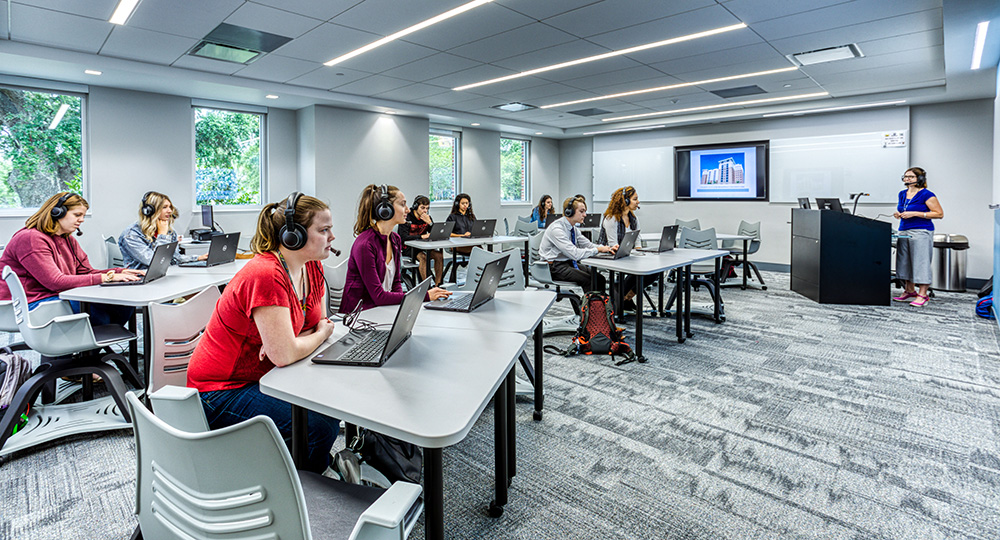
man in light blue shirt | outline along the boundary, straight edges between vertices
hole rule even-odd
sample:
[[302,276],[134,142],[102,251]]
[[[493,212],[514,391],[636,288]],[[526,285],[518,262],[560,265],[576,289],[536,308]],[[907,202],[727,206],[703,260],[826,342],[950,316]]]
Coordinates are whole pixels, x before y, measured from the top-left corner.
[[[587,212],[587,204],[580,198],[568,198],[563,204],[563,217],[555,221],[546,228],[539,249],[539,256],[541,261],[549,263],[552,276],[555,280],[573,282],[580,286],[586,291],[590,290],[591,277],[590,268],[579,263],[580,260],[605,252],[614,253],[617,246],[596,245],[575,229],[583,222]],[[597,272],[593,289],[603,293],[605,286],[605,280],[603,275]]]

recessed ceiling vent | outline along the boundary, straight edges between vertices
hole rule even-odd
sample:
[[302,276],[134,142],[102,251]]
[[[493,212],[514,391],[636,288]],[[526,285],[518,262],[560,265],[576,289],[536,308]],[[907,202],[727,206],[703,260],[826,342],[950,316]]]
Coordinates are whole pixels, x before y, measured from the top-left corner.
[[787,55],[789,59],[798,65],[804,66],[834,61],[856,58],[860,58],[865,56],[861,51],[858,44],[852,44]]
[[518,112],[537,108],[537,106],[522,103],[518,102],[512,102],[510,103],[493,106],[490,108],[495,108],[506,111],[511,112]]
[[240,64],[248,64],[262,55],[273,51],[292,40],[292,38],[228,24],[222,23],[213,30],[201,41],[192,48],[188,54],[196,56]]
[[755,85],[746,86],[710,91],[714,94],[725,99],[736,97],[752,95],[766,93],[766,91]]
[[598,116],[598,115],[609,114],[611,111],[595,108],[590,108],[573,111],[569,111],[570,115],[571,114],[587,117]]

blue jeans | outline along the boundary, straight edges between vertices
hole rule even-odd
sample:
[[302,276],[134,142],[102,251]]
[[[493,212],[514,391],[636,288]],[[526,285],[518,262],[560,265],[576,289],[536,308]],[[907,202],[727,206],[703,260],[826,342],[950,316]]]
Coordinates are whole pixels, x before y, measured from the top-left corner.
[[[255,383],[234,389],[202,392],[200,396],[209,426],[214,430],[239,423],[253,417],[263,415],[272,419],[290,451],[292,430],[291,413],[291,404],[264,394],[260,391],[259,384]],[[324,472],[330,462],[330,451],[338,435],[340,421],[311,411],[308,414],[307,461],[303,469],[318,473]]]
[[[125,327],[135,311],[133,307],[105,304],[95,304],[93,303],[88,305],[87,311],[90,316],[91,326],[101,326],[109,324],[117,324]],[[31,310],[42,303],[53,301],[59,301],[59,296],[54,296],[29,303],[28,309]],[[77,301],[68,301],[74,313],[81,313],[81,304]]]

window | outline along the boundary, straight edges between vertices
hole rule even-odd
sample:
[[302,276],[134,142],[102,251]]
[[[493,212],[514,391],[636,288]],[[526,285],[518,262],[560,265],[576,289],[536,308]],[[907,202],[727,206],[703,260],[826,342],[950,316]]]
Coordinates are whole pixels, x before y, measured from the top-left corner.
[[60,191],[71,191],[83,194],[83,135],[82,123],[83,97],[52,92],[0,87],[0,209],[38,208],[51,196]]
[[263,181],[263,151],[262,147],[264,118],[263,114],[199,107],[195,107],[195,192],[196,204],[237,205],[262,205]]
[[500,164],[501,202],[528,202],[528,170],[530,141],[521,139],[501,137],[500,142]]
[[429,137],[429,198],[432,203],[439,201],[451,202],[460,189],[460,160],[461,136],[460,132],[431,129]]

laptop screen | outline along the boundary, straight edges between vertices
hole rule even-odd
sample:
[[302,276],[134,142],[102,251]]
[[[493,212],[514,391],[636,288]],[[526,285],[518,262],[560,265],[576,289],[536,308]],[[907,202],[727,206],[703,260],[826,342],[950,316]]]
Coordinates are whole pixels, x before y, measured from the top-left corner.
[[386,346],[381,359],[383,363],[402,345],[411,334],[420,307],[432,281],[430,276],[416,287],[407,292],[398,311],[388,338],[386,342]]

